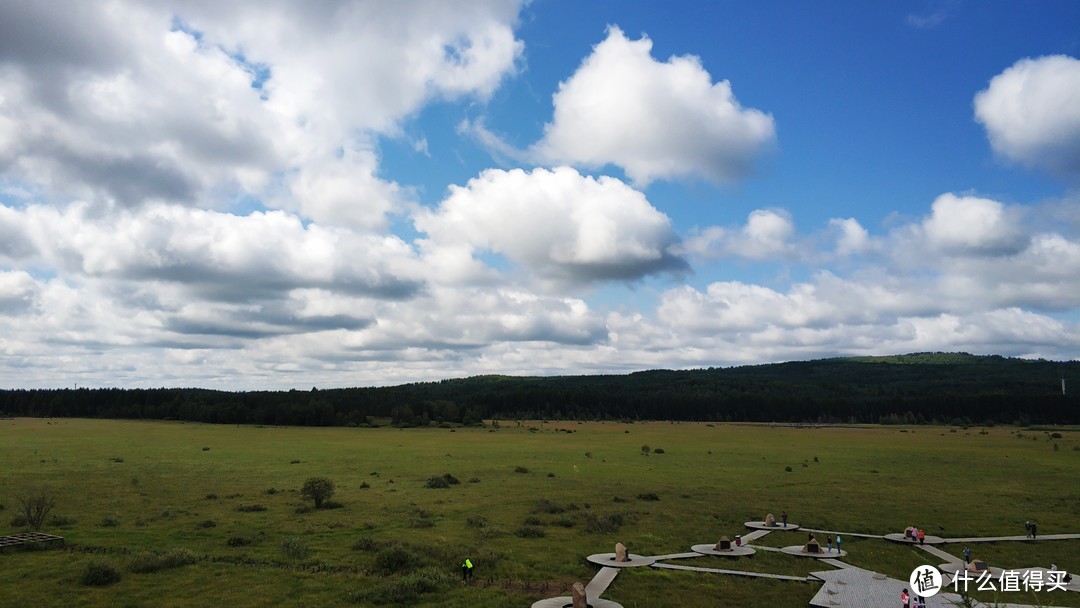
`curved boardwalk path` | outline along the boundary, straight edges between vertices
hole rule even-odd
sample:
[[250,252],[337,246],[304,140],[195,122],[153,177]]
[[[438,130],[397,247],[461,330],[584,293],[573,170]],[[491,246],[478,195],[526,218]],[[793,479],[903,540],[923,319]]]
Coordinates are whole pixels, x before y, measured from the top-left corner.
[[[665,563],[669,560],[698,558],[704,556],[696,551],[652,556],[647,556],[647,560],[653,560],[647,567],[679,571],[686,571],[799,582],[822,582],[822,587],[809,602],[809,606],[821,608],[859,608],[898,605],[901,590],[909,586],[908,582],[894,579],[882,574],[861,568],[835,558],[819,559],[821,563],[837,568],[836,570],[813,572],[805,577],[738,570],[711,568]],[[607,606],[619,605],[600,598],[623,568],[603,566],[585,588],[590,603]],[[1035,540],[1021,536],[954,538],[941,539],[944,543],[959,544],[1019,541],[1031,542],[1061,540],[1080,540],[1080,534],[1053,534],[1040,536]],[[943,592],[925,600],[928,608],[953,608],[962,598],[954,593]],[[802,531],[858,538],[885,539],[885,535],[876,535],[817,529],[803,527]],[[958,558],[934,546],[913,544],[911,545],[950,563],[956,562]],[[757,529],[741,537],[745,545],[773,531]],[[1037,608],[1026,604],[997,604],[1002,608]],[[1077,576],[1067,588],[1071,591],[1080,591],[1080,581]],[[755,544],[754,549],[777,552],[783,549]],[[538,601],[534,606],[545,605],[552,600],[565,598]],[[1014,568],[1013,571],[1023,571],[1031,568]]]

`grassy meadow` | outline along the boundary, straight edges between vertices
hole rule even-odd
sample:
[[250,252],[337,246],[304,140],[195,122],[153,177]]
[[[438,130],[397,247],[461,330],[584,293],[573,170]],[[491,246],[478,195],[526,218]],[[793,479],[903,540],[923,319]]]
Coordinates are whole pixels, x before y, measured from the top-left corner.
[[[697,423],[501,422],[498,428],[288,428],[131,421],[17,419],[0,421],[0,535],[25,531],[16,521],[18,498],[34,488],[46,487],[57,503],[41,531],[66,537],[67,549],[0,553],[0,604],[47,606],[315,606],[386,605],[522,607],[544,597],[566,594],[573,581],[588,582],[597,570],[583,558],[623,542],[634,553],[649,555],[689,551],[690,546],[745,532],[742,522],[787,510],[792,522],[815,528],[882,534],[913,524],[945,537],[1018,535],[1026,519],[1038,520],[1040,535],[1080,531],[1080,432],[1058,429],[910,427],[802,428]],[[604,596],[628,607],[806,606],[818,585],[637,568],[620,573]],[[1001,567],[1050,566],[1080,573],[1080,540],[972,545],[973,555]],[[847,537],[848,561],[904,580],[916,565],[941,561],[911,547]],[[799,575],[830,567],[761,551],[741,561],[702,557],[687,564]],[[306,478],[324,476],[335,482],[334,507],[316,510],[298,493]],[[107,564],[120,574],[120,581],[100,586],[83,584],[90,563]],[[1080,594],[1058,592],[1040,595],[1042,603],[1080,607]],[[806,535],[774,532],[758,542],[771,545],[802,544]],[[466,556],[476,565],[474,582],[462,586],[458,567]],[[424,487],[429,478],[448,474],[461,482],[443,490]],[[1030,602],[1032,597],[1004,595],[1003,600]],[[948,544],[942,548],[958,556],[964,547]]]

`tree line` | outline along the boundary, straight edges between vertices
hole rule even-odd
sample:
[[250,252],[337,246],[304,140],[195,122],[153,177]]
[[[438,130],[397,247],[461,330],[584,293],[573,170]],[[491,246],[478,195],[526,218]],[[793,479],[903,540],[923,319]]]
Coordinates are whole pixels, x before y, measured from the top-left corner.
[[537,377],[486,376],[384,387],[234,392],[192,388],[0,390],[0,414],[20,416],[184,420],[214,423],[321,426],[476,424],[485,419],[672,420],[814,423],[1080,424],[1080,396],[1062,391],[1062,382],[1080,392],[1080,361],[1060,362],[950,353],[922,353],[885,357],[845,358],[682,371],[654,370],[621,375]]

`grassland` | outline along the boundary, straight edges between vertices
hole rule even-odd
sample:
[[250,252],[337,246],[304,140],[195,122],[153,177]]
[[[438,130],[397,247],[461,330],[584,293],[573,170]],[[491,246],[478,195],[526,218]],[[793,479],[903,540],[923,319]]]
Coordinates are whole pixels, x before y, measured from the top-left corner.
[[[69,419],[0,419],[0,534],[15,533],[16,497],[43,485],[56,497],[56,507],[42,531],[65,536],[68,549],[0,554],[0,604],[42,606],[328,606],[333,605],[528,606],[537,599],[562,594],[575,581],[587,582],[596,571],[583,558],[623,542],[632,552],[649,555],[689,551],[690,546],[743,532],[742,522],[787,509],[793,522],[818,528],[884,534],[914,524],[945,537],[1016,535],[1027,518],[1038,520],[1040,534],[1080,531],[1080,432],[1057,429],[1062,438],[1051,439],[1049,430],[916,427],[808,428],[682,423],[502,423],[499,428],[415,429],[291,428]],[[623,571],[604,596],[628,606],[806,606],[817,586],[680,572]],[[1041,541],[1037,543],[1000,543],[985,548],[987,561],[1007,568],[1050,564],[1080,573],[1080,541]],[[915,565],[938,561],[910,547],[846,538],[849,562],[905,579]],[[803,575],[817,566],[772,554],[719,566]],[[339,508],[311,510],[298,489],[313,475],[333,479]],[[119,583],[98,587],[79,584],[87,562],[107,562],[122,574]],[[151,556],[177,550],[194,563],[147,573],[131,572]],[[459,562],[468,555],[476,565],[475,581],[466,587],[457,582]],[[1043,603],[1080,607],[1080,594],[1042,594]],[[447,489],[426,489],[428,478],[448,473],[462,482]],[[799,537],[775,533],[761,539],[761,544],[795,544]]]

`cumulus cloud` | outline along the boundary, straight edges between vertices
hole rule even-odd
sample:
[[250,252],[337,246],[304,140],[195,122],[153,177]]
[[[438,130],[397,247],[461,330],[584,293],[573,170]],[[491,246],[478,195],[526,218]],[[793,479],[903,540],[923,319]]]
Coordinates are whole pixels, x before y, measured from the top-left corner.
[[719,182],[737,181],[751,173],[760,155],[775,141],[775,127],[771,116],[753,108],[743,108],[733,95],[731,84],[726,80],[715,83],[696,56],[679,56],[660,63],[651,56],[652,42],[647,37],[630,41],[618,27],[609,27],[607,38],[596,46],[574,74],[561,84],[554,98],[554,116],[543,137],[531,150],[533,156],[543,161],[597,168],[611,163],[622,168],[636,184],[645,185],[660,178],[697,177]]
[[991,80],[987,88],[976,95],[974,101],[975,117],[986,129],[995,152],[1024,165],[1045,168],[1056,174],[1075,179],[1080,176],[1080,60],[1064,55],[1022,59]]
[[782,209],[758,209],[750,213],[745,224],[738,228],[729,228],[712,226],[699,230],[687,240],[680,250],[690,254],[709,258],[739,257],[757,261],[783,259],[788,258],[798,253],[798,246],[795,241],[796,229],[790,213]]
[[1017,252],[1024,247],[1024,235],[1017,230],[1016,218],[1017,212],[996,201],[970,196],[959,197],[949,192],[938,197],[932,205],[931,215],[923,221],[922,226],[928,245],[936,249],[962,253],[998,255]]
[[0,177],[45,186],[56,196],[98,200],[126,207],[162,201],[221,207],[247,195],[272,198],[314,221],[333,221],[368,230],[386,228],[386,215],[406,199],[397,184],[380,179],[373,149],[374,134],[398,134],[399,122],[431,99],[489,96],[505,76],[513,73],[523,45],[512,34],[519,4],[514,0],[456,3],[416,0],[404,3],[336,2],[307,7],[291,3],[186,3],[175,10],[167,3],[61,2],[44,7],[33,3],[9,3],[0,8],[0,154]]
[[836,244],[835,251],[837,255],[846,256],[861,253],[869,249],[872,243],[868,231],[854,218],[834,218],[829,220],[829,226],[836,230]]
[[430,247],[466,247],[475,252],[490,251],[504,256],[542,278],[560,281],[635,280],[654,273],[685,270],[687,264],[671,251],[678,242],[669,219],[650,204],[642,193],[613,178],[584,176],[572,169],[563,167],[552,170],[488,170],[462,187],[452,187],[450,194],[436,210],[421,214],[415,219],[417,228],[428,235]]

